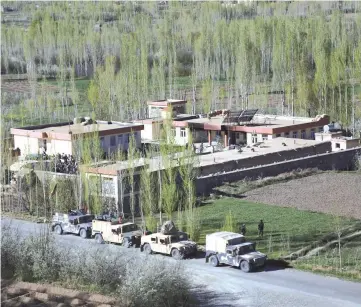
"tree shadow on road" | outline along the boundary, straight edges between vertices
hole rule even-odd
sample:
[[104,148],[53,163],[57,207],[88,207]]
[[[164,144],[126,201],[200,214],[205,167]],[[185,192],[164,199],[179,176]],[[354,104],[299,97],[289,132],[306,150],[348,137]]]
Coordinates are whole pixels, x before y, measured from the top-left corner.
[[[190,306],[214,307],[222,306],[223,307],[233,307],[238,306],[243,307],[239,303],[239,298],[240,300],[239,294],[229,293],[224,293],[220,294],[216,292],[208,290],[206,285],[197,287],[193,290],[195,295]],[[233,302],[235,303],[228,303]]]
[[289,268],[293,268],[287,261],[274,259],[268,259],[266,263],[266,265],[264,269],[265,272],[268,272],[282,270]]

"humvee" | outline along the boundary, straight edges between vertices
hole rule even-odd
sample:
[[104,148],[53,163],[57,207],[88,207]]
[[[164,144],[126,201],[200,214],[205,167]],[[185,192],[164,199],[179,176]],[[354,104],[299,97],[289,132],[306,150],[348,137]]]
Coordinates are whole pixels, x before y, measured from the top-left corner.
[[106,242],[120,244],[128,248],[132,246],[135,247],[140,247],[140,240],[142,233],[136,224],[128,222],[129,223],[121,223],[103,220],[93,220],[92,227],[92,236],[99,244]]
[[86,214],[82,214],[84,213],[80,212],[71,212],[67,214],[56,213],[53,217],[51,227],[53,231],[60,235],[64,233],[71,233],[75,234],[80,235],[80,237],[85,239],[90,237],[91,233],[92,222],[94,218],[94,215]]
[[195,255],[197,251],[197,245],[195,242],[188,240],[188,236],[186,233],[176,230],[173,222],[169,221],[162,226],[161,232],[156,233],[148,235],[141,236],[141,251],[148,253],[146,254],[158,253],[170,255],[176,259],[182,259],[186,257]]
[[216,267],[220,264],[226,264],[240,268],[243,272],[249,272],[254,269],[264,267],[268,256],[255,250],[255,243],[247,242],[243,235],[231,232],[217,232],[212,234],[206,235],[206,262],[210,262],[211,265]]

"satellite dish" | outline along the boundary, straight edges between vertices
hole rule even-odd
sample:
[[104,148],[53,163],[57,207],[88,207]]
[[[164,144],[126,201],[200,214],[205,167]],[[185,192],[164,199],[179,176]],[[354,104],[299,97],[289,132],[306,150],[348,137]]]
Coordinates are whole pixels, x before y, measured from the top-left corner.
[[325,133],[329,132],[330,128],[329,125],[324,125],[323,129],[323,133],[324,131]]
[[335,123],[334,124],[334,129],[337,130],[341,130],[341,125],[337,122]]

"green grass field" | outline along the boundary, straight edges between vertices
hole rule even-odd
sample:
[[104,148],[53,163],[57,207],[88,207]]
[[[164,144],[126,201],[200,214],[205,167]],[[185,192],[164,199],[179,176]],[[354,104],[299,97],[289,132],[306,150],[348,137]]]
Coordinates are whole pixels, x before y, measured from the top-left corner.
[[[246,237],[250,240],[256,242],[259,250],[267,253],[272,258],[276,258],[282,255],[286,255],[305,246],[306,246],[334,230],[336,226],[336,220],[334,216],[324,214],[298,210],[293,208],[286,208],[261,204],[252,203],[235,198],[221,198],[197,208],[202,220],[202,232],[199,244],[205,244],[205,234],[221,230],[224,223],[225,216],[231,211],[237,223],[237,231],[242,223],[246,224],[247,230]],[[258,221],[263,218],[265,225],[263,238],[258,238]],[[354,220],[341,217],[340,221],[343,226],[352,225]]]

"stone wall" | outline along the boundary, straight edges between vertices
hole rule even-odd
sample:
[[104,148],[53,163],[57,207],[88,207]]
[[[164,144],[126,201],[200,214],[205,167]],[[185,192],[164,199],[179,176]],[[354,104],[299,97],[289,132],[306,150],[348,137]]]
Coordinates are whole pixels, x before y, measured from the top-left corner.
[[196,184],[197,195],[207,195],[212,192],[213,188],[221,185],[227,182],[233,182],[245,179],[255,180],[260,177],[265,177],[276,176],[282,173],[289,172],[299,169],[316,168],[320,170],[352,170],[355,166],[355,159],[356,155],[361,155],[361,148],[360,147],[342,151],[327,153],[296,159],[289,161],[285,161],[267,165],[245,169],[246,170],[237,170],[217,175],[211,175],[198,178]]
[[[236,170],[246,169],[255,166],[260,166],[277,162],[281,162],[324,153],[331,152],[331,142],[325,142],[309,146],[300,148],[265,154],[257,156],[236,160],[228,161],[223,163],[219,163],[200,167],[199,174],[200,177],[206,176],[220,172],[230,172]],[[243,155],[240,153],[240,157]]]

